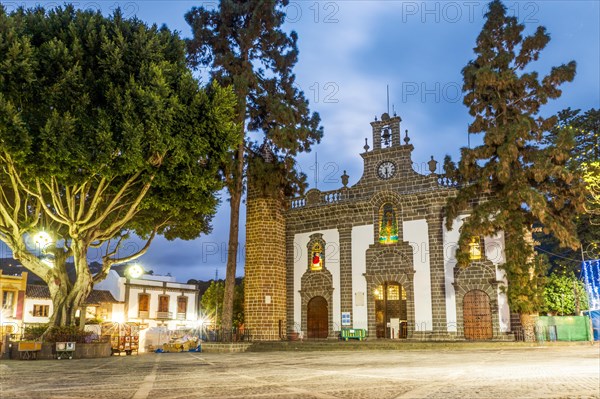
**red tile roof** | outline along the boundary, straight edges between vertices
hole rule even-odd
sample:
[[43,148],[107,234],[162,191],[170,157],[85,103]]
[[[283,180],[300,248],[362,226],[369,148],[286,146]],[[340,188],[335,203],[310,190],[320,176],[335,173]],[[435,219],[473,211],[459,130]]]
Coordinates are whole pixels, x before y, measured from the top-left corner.
[[[105,290],[92,290],[92,291],[86,300],[85,304],[93,305],[97,305],[103,303],[119,303],[109,291]],[[51,298],[49,290],[47,286],[43,285],[36,285],[28,284],[26,291],[26,297],[33,298],[40,298],[49,299]]]

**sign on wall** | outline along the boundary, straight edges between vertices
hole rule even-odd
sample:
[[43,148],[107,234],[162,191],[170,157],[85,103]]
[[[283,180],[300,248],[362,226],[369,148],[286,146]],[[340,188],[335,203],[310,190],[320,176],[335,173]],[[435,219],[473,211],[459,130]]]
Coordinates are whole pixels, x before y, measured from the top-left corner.
[[341,315],[341,322],[342,326],[351,326],[351,312],[342,312]]

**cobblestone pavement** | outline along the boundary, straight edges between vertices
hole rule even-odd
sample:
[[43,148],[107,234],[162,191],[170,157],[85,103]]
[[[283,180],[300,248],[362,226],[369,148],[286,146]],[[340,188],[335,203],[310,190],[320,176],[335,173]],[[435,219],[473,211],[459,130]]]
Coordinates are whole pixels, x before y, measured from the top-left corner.
[[1,361],[0,366],[0,398],[132,398],[136,399],[155,398],[368,398],[462,398],[600,398],[600,354],[598,344],[590,346],[449,350],[331,352],[308,352],[147,354],[99,359],[28,361]]

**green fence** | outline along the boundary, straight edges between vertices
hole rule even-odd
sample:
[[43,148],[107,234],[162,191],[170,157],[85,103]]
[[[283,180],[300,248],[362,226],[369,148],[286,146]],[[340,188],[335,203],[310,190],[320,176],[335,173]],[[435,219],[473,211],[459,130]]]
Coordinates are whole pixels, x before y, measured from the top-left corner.
[[536,336],[538,341],[588,341],[592,340],[592,332],[590,320],[589,316],[540,316],[536,324]]

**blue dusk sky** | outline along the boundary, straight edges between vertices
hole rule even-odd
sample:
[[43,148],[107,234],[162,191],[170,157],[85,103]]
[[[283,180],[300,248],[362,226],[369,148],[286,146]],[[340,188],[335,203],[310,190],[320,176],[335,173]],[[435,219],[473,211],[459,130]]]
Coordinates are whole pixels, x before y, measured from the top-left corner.
[[[340,177],[345,169],[353,186],[360,178],[363,167],[361,157],[366,138],[371,142],[370,122],[387,110],[385,85],[389,85],[390,105],[402,119],[402,132],[407,128],[414,148],[413,157],[416,171],[427,172],[426,162],[432,157],[441,162],[447,153],[457,160],[460,148],[468,144],[467,126],[472,120],[462,102],[462,69],[474,56],[475,41],[483,25],[487,1],[314,1],[290,1],[285,29],[298,32],[299,60],[295,69],[298,84],[309,101],[312,110],[320,114],[325,133],[321,143],[298,158],[300,167],[308,176],[310,186],[329,191],[341,187]],[[545,26],[552,39],[532,68],[544,76],[552,67],[574,60],[578,63],[575,81],[562,85],[563,96],[543,107],[542,114],[547,116],[567,107],[584,110],[600,107],[600,1],[504,1],[505,6],[526,26],[525,34],[532,34],[539,25]],[[171,273],[179,281],[214,278],[216,270],[220,279],[225,276],[229,214],[227,195],[223,192],[221,206],[213,221],[213,232],[192,241],[167,241],[159,237],[139,263],[159,274]],[[179,31],[182,37],[189,37],[191,33],[183,15],[194,6],[216,7],[217,1],[79,1],[77,7],[101,9],[106,15],[119,5],[127,16],[135,16],[150,24],[167,25],[170,29]],[[243,275],[245,215],[243,209],[240,227],[240,246],[237,276]],[[17,5],[53,7],[57,2],[3,2],[9,9]],[[471,144],[478,143],[482,138],[471,136]]]

